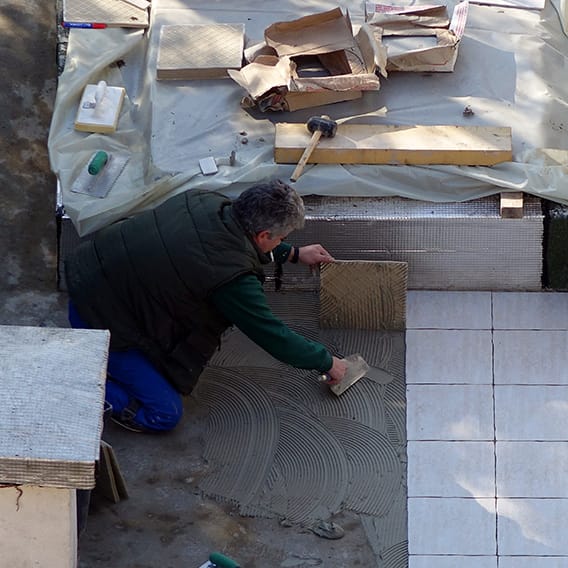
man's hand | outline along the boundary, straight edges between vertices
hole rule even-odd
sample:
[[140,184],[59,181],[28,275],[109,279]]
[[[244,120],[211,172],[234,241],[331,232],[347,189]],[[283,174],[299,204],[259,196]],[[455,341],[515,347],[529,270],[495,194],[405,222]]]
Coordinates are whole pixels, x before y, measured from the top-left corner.
[[347,367],[346,363],[342,360],[334,356],[332,356],[333,362],[331,369],[327,373],[330,377],[332,379],[325,384],[332,385],[337,384],[341,382],[345,375]]
[[304,264],[311,266],[317,265],[321,263],[328,263],[336,261],[333,257],[324,247],[319,244],[306,245],[308,246],[299,247],[299,261]]

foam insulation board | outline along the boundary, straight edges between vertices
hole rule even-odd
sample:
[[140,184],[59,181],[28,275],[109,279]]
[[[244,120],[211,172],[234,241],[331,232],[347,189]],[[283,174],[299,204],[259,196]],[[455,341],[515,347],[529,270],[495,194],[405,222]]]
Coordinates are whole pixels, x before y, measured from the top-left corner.
[[[394,197],[363,197],[359,198],[341,197],[305,196],[306,214],[306,227],[290,236],[290,243],[301,245],[316,242],[322,243],[336,258],[347,260],[395,260],[409,263],[408,289],[525,291],[542,289],[543,257],[547,250],[543,248],[544,218],[539,198],[525,193],[522,219],[502,219],[500,212],[500,201],[498,195],[460,203],[437,203]],[[58,245],[58,280],[60,289],[66,289],[64,274],[64,259],[81,241],[70,218],[62,213],[57,220],[60,233]],[[319,290],[319,279],[303,266],[285,263],[282,290]],[[271,268],[267,267],[267,290],[271,285]],[[563,247],[560,238],[557,246]]]
[[157,79],[164,80],[212,79],[217,78],[228,78],[227,69],[241,69],[244,46],[244,24],[211,24],[209,25],[165,25],[161,27],[157,65]]
[[337,262],[322,265],[320,279],[320,327],[325,328],[364,329],[373,330],[404,330],[406,319],[406,300],[408,265],[404,262],[384,261],[336,261]]
[[0,437],[0,483],[37,485],[62,488],[93,489],[95,482],[95,463],[99,456],[99,446],[103,423],[103,411],[109,336],[108,331],[7,326],[0,326],[0,375],[3,379],[0,394],[0,423],[3,433]]
[[[525,194],[522,219],[505,219],[501,217],[499,195],[460,203],[440,203],[419,201],[395,197],[379,198],[374,197],[362,198],[311,196],[304,197],[306,209],[306,223],[303,229],[290,235],[289,240],[292,244],[320,243],[336,257],[345,260],[394,260],[408,263],[408,289],[533,291],[542,289],[543,257],[543,215],[539,198]],[[291,265],[285,263],[282,290],[319,290],[319,281],[302,265]]]

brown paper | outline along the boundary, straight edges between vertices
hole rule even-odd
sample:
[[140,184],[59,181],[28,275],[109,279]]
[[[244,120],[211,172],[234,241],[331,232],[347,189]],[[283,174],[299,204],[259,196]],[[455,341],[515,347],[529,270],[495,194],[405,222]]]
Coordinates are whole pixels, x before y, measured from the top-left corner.
[[343,14],[340,7],[326,12],[306,16],[292,21],[274,23],[265,30],[265,44],[254,46],[245,50],[245,55],[250,62],[239,71],[229,70],[228,75],[248,92],[241,104],[245,107],[257,106],[261,111],[292,110],[358,98],[364,90],[378,91],[381,83],[375,72],[378,68],[384,74],[386,54],[374,37],[371,27],[364,25],[354,37],[349,16]]

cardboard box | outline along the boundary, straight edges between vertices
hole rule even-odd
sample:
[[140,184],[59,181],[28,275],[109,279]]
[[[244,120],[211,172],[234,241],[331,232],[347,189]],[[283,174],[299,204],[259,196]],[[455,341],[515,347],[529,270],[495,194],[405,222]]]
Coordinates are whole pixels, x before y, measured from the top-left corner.
[[395,6],[370,3],[366,3],[366,23],[371,26],[376,41],[381,43],[387,50],[386,71],[428,72],[450,72],[454,69],[460,41],[464,33],[468,10],[468,0],[455,5],[451,22],[448,17],[446,6],[442,5],[421,6]]
[[245,50],[245,58],[250,62],[239,71],[228,70],[231,77],[249,93],[240,104],[245,107],[255,106],[263,112],[269,111],[292,110],[358,98],[363,91],[379,90],[380,82],[375,70],[383,71],[386,64],[386,53],[374,38],[371,28],[364,24],[355,36],[348,15],[344,15],[339,7],[329,11],[308,16],[292,21],[274,23],[265,30],[265,43]]

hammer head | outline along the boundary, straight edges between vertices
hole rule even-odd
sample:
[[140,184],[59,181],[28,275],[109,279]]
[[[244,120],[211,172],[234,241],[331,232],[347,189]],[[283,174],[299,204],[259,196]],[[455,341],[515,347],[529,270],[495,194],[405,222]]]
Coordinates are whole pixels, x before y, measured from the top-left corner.
[[321,136],[330,138],[335,136],[337,128],[337,122],[324,115],[325,116],[314,116],[309,118],[307,122],[307,128],[311,134],[317,131],[321,131]]

